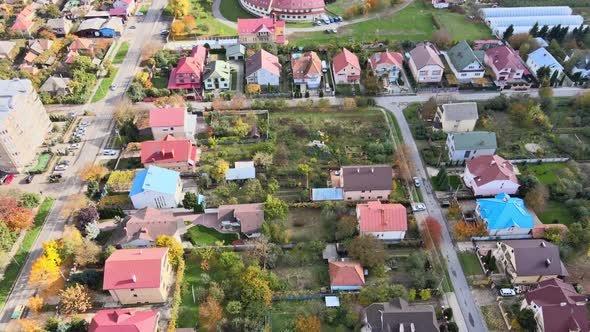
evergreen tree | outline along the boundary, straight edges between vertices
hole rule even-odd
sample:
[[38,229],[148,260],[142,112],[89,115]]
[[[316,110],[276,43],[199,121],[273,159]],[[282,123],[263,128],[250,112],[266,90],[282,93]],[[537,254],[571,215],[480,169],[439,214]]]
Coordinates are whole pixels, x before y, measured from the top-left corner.
[[545,38],[547,35],[547,33],[549,29],[547,25],[544,25],[537,34],[537,37]]
[[539,26],[537,21],[528,33],[534,37],[537,37],[537,35],[539,32]]
[[513,34],[514,32],[514,25],[511,24],[505,31],[503,35],[503,39],[507,41],[507,39],[508,41]]

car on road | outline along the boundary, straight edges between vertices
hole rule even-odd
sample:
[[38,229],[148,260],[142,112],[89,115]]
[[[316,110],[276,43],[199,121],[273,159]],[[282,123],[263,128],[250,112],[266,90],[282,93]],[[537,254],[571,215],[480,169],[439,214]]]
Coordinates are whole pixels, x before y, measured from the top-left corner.
[[136,29],[136,26],[133,25],[128,28],[130,29]]
[[61,162],[56,165],[54,170],[57,171],[64,171],[69,167],[68,164],[70,163]]
[[3,178],[0,178],[0,184],[5,185],[9,185],[14,179],[14,174],[6,174],[1,177]]
[[11,319],[19,319],[22,317],[25,307],[24,305],[17,305],[14,310],[11,316]]
[[80,146],[80,144],[78,143],[72,143],[74,144],[70,144],[67,149],[70,150],[75,150],[79,148]]
[[146,15],[142,12],[140,11],[136,13],[136,16],[142,16]]
[[80,126],[85,127],[89,125],[91,123],[88,121],[84,121],[80,123]]
[[425,211],[426,209],[426,207],[424,203],[412,203],[411,206],[413,212]]
[[118,151],[114,149],[107,149],[103,150],[103,155],[108,156],[113,156],[117,155]]
[[77,114],[77,112],[73,111],[71,111],[67,114],[70,116],[76,116]]
[[419,188],[421,185],[420,179],[417,177],[413,177],[413,181],[416,188]]
[[115,91],[117,89],[117,85],[116,84],[112,84],[110,87],[111,92],[112,91]]
[[499,290],[499,294],[504,297],[507,297],[516,296],[516,293],[514,289],[508,288],[502,288]]
[[32,181],[34,177],[34,174],[30,174],[25,178],[25,182],[28,184],[30,184]]
[[170,30],[166,29],[162,29],[161,31],[160,29],[160,35],[166,36],[167,35],[170,33]]
[[59,182],[62,177],[62,175],[60,174],[53,174],[48,177],[48,182],[51,183],[55,183]]

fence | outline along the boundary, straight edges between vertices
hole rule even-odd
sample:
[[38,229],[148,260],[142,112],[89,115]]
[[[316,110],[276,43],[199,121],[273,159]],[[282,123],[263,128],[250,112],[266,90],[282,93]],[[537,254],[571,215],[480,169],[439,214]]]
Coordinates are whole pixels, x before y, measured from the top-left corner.
[[416,91],[417,94],[422,93],[445,93],[458,92],[460,88],[456,87],[448,87],[446,88],[417,88]]
[[570,158],[566,157],[562,157],[564,158],[549,158],[529,159],[520,159],[508,160],[512,163],[515,164],[519,164],[540,163],[551,163],[566,162],[570,160]]
[[474,241],[487,241],[508,240],[530,239],[531,239],[533,235],[527,234],[523,234],[525,235],[500,235],[492,236],[476,237],[472,237],[471,240]]
[[263,94],[252,94],[248,96],[253,99],[257,99],[264,98],[264,99],[269,98],[291,98],[293,94],[289,93],[265,93]]

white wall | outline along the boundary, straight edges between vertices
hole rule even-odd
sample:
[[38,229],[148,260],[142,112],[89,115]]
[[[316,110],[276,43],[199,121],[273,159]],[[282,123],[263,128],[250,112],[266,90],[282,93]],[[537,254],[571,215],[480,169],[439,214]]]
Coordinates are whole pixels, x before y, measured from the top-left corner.
[[405,231],[388,231],[384,232],[360,232],[363,234],[370,234],[381,240],[402,240],[405,236]]
[[269,84],[272,86],[279,86],[279,82],[280,78],[272,73],[264,69],[259,69],[259,70],[247,77],[247,82],[250,83],[256,83],[260,85],[261,86],[266,86]]
[[135,209],[141,209],[146,207],[159,208],[157,209],[166,208],[173,208],[177,207],[178,203],[177,199],[175,195],[167,194],[160,193],[152,191],[144,191],[132,196],[131,197],[132,202]]

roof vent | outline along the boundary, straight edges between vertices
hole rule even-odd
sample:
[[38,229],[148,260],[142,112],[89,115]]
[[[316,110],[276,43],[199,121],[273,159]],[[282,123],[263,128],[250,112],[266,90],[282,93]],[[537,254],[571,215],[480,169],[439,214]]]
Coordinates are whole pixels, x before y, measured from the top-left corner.
[[546,267],[549,267],[551,263],[551,261],[548,257],[548,259],[546,259],[545,263]]
[[134,283],[138,280],[135,279],[137,279],[135,274],[133,274],[132,276],[132,280]]
[[540,244],[541,246],[542,247],[546,247],[546,243],[543,241],[542,240]]

